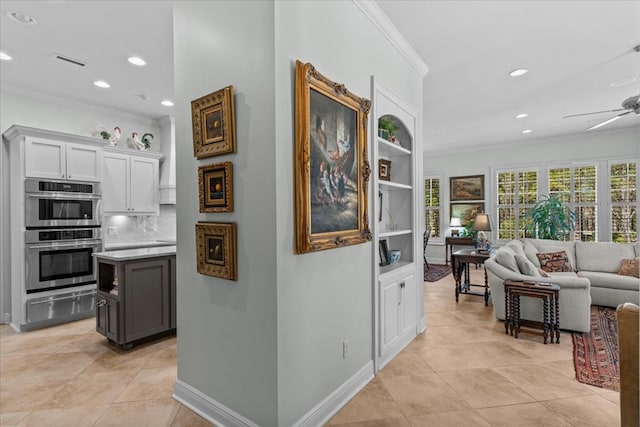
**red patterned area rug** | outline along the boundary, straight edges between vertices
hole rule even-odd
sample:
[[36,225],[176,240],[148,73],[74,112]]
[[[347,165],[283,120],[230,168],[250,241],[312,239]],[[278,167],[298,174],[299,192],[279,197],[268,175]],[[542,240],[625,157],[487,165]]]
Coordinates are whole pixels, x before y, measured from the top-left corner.
[[427,265],[424,263],[424,281],[430,282],[434,282],[439,280],[445,277],[451,273],[451,267],[443,265],[433,264],[429,264],[430,269],[427,269]]
[[597,306],[591,306],[591,329],[589,333],[573,333],[574,363],[576,374],[576,379],[580,382],[594,386],[619,391],[620,378],[619,373],[617,322],[616,311],[612,308]]

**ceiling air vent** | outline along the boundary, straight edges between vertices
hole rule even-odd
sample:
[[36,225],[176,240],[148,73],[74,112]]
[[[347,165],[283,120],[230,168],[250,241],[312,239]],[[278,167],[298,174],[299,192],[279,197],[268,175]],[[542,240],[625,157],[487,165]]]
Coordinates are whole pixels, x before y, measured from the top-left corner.
[[86,64],[78,60],[59,54],[54,54],[54,58],[63,61],[82,67],[86,67]]

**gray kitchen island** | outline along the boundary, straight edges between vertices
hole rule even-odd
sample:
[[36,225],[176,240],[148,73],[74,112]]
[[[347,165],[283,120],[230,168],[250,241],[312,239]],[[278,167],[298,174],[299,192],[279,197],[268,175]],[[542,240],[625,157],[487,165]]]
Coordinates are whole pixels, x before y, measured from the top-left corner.
[[122,250],[94,253],[97,264],[96,331],[106,337],[109,341],[117,343],[124,349],[130,349],[136,341],[173,331],[176,327],[176,246],[156,247]]

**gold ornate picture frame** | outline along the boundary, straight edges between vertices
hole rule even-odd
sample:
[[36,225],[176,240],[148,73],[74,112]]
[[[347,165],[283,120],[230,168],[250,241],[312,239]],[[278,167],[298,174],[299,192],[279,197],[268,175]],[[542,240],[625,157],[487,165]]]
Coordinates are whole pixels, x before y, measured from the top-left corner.
[[450,177],[450,201],[480,201],[484,199],[484,175],[473,175],[471,176],[464,176]]
[[237,279],[237,227],[236,223],[198,222],[196,225],[196,247],[197,271],[201,274],[236,281]]
[[368,205],[367,198],[370,169],[367,154],[367,121],[371,103],[366,99],[349,92],[343,84],[335,83],[321,74],[310,64],[296,61],[295,104],[295,184],[296,250],[298,254],[363,243],[372,239],[368,219]]
[[194,155],[198,159],[236,152],[235,127],[234,89],[232,85],[191,101]]
[[234,212],[233,183],[233,166],[232,162],[215,163],[198,167],[199,195],[199,204],[201,213],[221,212]]

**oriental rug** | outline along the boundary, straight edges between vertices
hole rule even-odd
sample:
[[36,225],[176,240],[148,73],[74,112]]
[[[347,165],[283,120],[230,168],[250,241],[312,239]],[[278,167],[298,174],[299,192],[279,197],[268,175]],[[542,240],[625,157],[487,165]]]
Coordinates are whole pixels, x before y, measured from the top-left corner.
[[451,273],[451,267],[443,265],[433,264],[429,264],[430,269],[427,269],[427,265],[424,263],[424,281],[430,282],[434,282],[439,280],[445,277]]
[[619,360],[616,310],[612,308],[591,305],[591,329],[589,333],[572,333],[574,362],[576,378],[579,382],[619,392]]

